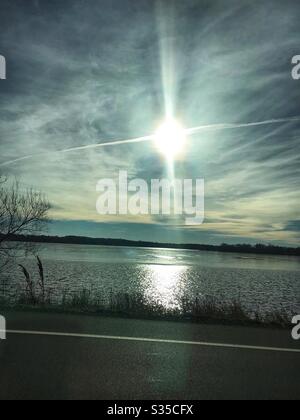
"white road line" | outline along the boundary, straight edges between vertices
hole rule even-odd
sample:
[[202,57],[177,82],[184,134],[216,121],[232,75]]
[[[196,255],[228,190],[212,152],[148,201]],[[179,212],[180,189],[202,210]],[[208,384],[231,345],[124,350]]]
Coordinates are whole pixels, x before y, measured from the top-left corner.
[[12,330],[7,330],[6,333],[16,335],[26,335],[39,336],[60,337],[83,338],[91,339],[123,341],[140,342],[158,343],[167,344],[190,345],[206,347],[222,348],[235,349],[241,349],[257,351],[281,352],[288,353],[300,353],[300,349],[269,347],[255,346],[234,344],[203,342],[190,341],[170,340],[166,339],[144,338],[135,337],[117,336],[98,335],[90,334],[67,333],[55,332],[32,331]]

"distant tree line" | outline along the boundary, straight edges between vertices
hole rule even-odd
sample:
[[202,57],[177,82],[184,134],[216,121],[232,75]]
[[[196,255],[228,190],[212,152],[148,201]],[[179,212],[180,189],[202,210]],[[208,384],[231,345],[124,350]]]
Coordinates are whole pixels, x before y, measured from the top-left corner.
[[[18,235],[10,235],[10,240],[17,242],[53,243],[58,244],[98,245],[107,246],[137,247],[148,248],[159,248],[182,249],[200,251],[210,251],[217,252],[240,253],[257,254],[272,255],[281,255],[300,256],[300,248],[293,248],[270,245],[258,244],[254,245],[246,244],[235,244],[237,245],[223,244],[218,246],[201,244],[183,244],[161,243],[141,241],[133,241],[121,239],[106,239],[85,237],[71,236],[60,237],[56,236]],[[0,243],[1,241],[1,233],[0,235]]]

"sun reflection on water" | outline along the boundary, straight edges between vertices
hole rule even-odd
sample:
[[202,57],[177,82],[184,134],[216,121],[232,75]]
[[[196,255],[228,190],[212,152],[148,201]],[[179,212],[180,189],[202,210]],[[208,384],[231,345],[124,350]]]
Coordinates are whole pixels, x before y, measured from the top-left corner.
[[154,302],[152,301],[162,304],[167,309],[178,309],[181,307],[180,298],[181,292],[184,288],[184,278],[188,268],[184,266],[164,265],[150,265],[146,267],[147,273],[147,286],[145,292],[145,296],[149,301]]

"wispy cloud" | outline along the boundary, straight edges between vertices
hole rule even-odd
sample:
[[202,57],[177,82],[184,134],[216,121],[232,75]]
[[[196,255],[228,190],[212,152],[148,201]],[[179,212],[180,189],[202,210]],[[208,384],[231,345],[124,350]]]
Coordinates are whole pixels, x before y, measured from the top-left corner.
[[[124,223],[124,232],[129,235],[129,224],[134,224],[135,237],[151,239],[150,225],[155,226],[157,239],[161,230],[162,241],[169,231],[170,239],[196,242],[248,241],[268,241],[299,244],[299,190],[300,132],[299,115],[300,90],[291,77],[291,57],[299,52],[299,5],[293,0],[240,1],[206,0],[174,1],[172,15],[147,0],[90,0],[62,1],[28,0],[23,4],[15,0],[2,0],[0,7],[2,19],[0,52],[7,57],[9,79],[0,85],[0,170],[20,178],[23,184],[43,190],[54,204],[53,218],[68,221],[110,222],[120,226]],[[148,218],[119,218],[115,220],[100,218],[95,211],[96,194],[95,187],[99,178],[116,177],[120,169],[129,171],[129,177],[142,176],[148,179],[165,175],[165,163],[155,150],[150,139],[165,112],[162,70],[162,46],[175,49],[172,53],[175,89],[174,109],[187,128],[192,128],[185,161],[178,162],[177,175],[190,178],[204,177],[206,181],[206,223],[198,229],[162,225],[160,220]],[[156,24],[164,21],[173,31],[172,36]]]

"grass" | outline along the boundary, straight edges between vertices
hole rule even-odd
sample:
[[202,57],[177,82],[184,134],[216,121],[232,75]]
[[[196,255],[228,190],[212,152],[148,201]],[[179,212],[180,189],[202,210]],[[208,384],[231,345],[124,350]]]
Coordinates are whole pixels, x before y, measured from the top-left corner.
[[125,294],[127,293],[112,294],[109,299],[104,301],[97,297],[93,297],[91,292],[87,290],[83,290],[78,293],[63,297],[60,303],[43,303],[33,302],[30,295],[27,300],[25,296],[21,296],[20,300],[14,305],[10,305],[6,302],[0,300],[0,306],[10,307],[10,309],[31,309],[72,313],[115,316],[144,319],[179,321],[185,321],[197,323],[205,323],[253,326],[270,326],[286,328],[291,326],[291,317],[283,311],[276,312],[263,316],[257,313],[251,314],[246,311],[239,302],[232,302],[226,303],[218,302],[210,298],[196,299],[193,300],[183,299],[182,305],[182,309],[169,309],[159,303],[147,301],[142,294]]
[[12,304],[4,297],[0,297],[0,307],[16,309],[31,309],[64,312],[94,314],[149,319],[158,319],[184,321],[199,323],[214,323],[223,324],[263,326],[290,327],[292,316],[282,308],[276,312],[270,313],[264,316],[259,313],[249,313],[239,301],[221,302],[209,297],[205,297],[192,299],[183,297],[176,308],[168,308],[158,302],[150,301],[141,293],[111,293],[110,297],[96,296],[89,290],[83,289],[76,293],[63,293],[60,302],[52,303],[51,298],[52,290],[47,288],[42,261],[37,256],[38,278],[34,279],[24,266],[20,266],[24,276],[26,286],[16,303]]

